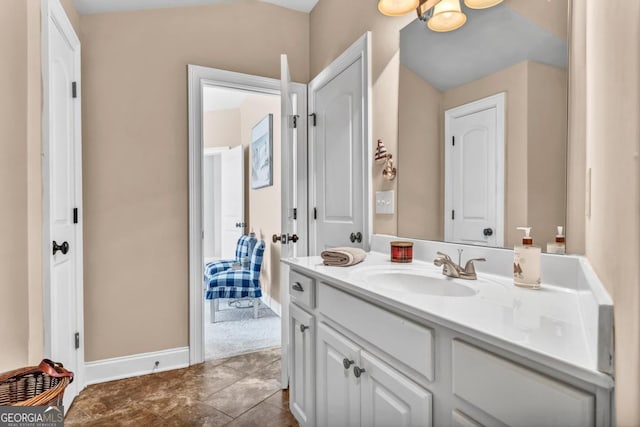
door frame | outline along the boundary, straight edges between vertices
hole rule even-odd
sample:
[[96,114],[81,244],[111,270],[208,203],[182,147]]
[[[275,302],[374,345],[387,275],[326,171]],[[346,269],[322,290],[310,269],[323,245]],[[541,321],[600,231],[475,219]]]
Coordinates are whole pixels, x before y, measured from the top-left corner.
[[[203,161],[202,92],[205,87],[217,87],[243,90],[266,94],[281,95],[280,80],[190,64],[188,64],[188,111],[189,133],[189,290],[189,359],[191,365],[204,362],[204,321],[203,264]],[[306,85],[292,82],[292,87],[299,96],[299,101],[306,98]],[[281,287],[281,305],[288,302],[288,289]],[[288,328],[288,319],[282,316],[281,321]],[[306,233],[307,227],[306,223],[299,229]],[[306,178],[306,170],[304,176],[297,179]],[[297,142],[300,143],[300,134]]]
[[444,112],[445,123],[444,142],[445,164],[444,175],[445,179],[444,186],[445,193],[444,202],[444,227],[445,241],[451,241],[453,234],[453,222],[449,214],[452,209],[453,203],[451,189],[453,182],[451,163],[452,161],[450,151],[445,148],[453,135],[451,128],[451,120],[492,108],[496,108],[496,174],[497,178],[496,193],[496,246],[500,247],[504,246],[505,226],[505,115],[506,92],[502,92],[460,106],[449,109]]
[[52,47],[49,34],[53,26],[57,27],[74,50],[74,71],[77,97],[73,107],[73,114],[75,118],[74,129],[75,200],[78,210],[78,223],[75,229],[75,246],[72,252],[75,257],[75,266],[76,284],[75,288],[76,320],[77,331],[80,335],[79,347],[76,353],[76,369],[74,379],[77,383],[78,394],[85,386],[84,363],[84,309],[83,286],[83,235],[82,168],[81,99],[81,44],[59,0],[41,0],[42,119],[42,241],[43,319],[44,355],[51,356],[52,344],[52,320],[54,311],[50,276],[52,235],[51,237],[50,218],[51,211],[50,200],[51,184],[49,180],[51,151],[51,141],[53,133],[53,126],[51,114],[52,62],[50,52]]
[[[362,58],[362,102],[363,122],[362,126],[364,163],[363,168],[363,210],[363,248],[366,252],[370,249],[371,237],[373,233],[372,174],[372,105],[371,44],[372,34],[369,30],[363,35],[329,65],[318,74],[308,85],[308,104],[311,112],[315,111],[316,92],[323,87],[358,60]],[[314,166],[315,158],[314,158],[316,139],[315,127],[309,126],[309,131],[308,166],[309,164],[308,195],[309,210],[308,214],[309,232],[309,255],[320,255],[315,253],[317,235],[316,222],[313,217],[313,210],[310,206],[317,206],[317,195],[315,191],[316,172]]]

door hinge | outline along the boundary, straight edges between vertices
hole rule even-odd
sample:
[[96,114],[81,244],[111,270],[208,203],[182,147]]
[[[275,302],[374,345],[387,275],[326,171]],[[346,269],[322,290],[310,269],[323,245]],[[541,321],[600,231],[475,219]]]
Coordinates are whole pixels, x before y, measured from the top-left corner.
[[75,344],[75,349],[79,349],[80,347],[80,336],[79,332],[76,332],[74,336]]
[[73,208],[73,222],[74,224],[78,224],[78,208]]
[[313,212],[313,219],[316,220],[317,218],[317,209],[318,208],[314,207]]
[[455,220],[455,210],[452,210],[451,213],[451,219],[454,220]]
[[293,208],[293,219],[296,220],[297,220],[297,208]]
[[77,98],[77,82],[73,81],[75,82],[72,82],[72,98]]
[[452,146],[455,146],[455,136],[453,136],[452,139]]
[[317,118],[316,113],[311,113],[313,114],[309,114],[309,118],[310,116],[312,119],[312,126],[314,126],[315,127],[317,123]]

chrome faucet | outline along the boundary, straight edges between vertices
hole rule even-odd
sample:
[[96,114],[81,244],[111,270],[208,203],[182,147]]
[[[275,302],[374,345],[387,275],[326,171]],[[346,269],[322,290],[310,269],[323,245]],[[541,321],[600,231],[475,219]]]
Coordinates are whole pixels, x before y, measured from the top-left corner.
[[442,273],[446,276],[454,278],[459,278],[469,280],[476,280],[477,278],[474,262],[482,262],[487,260],[484,258],[478,258],[470,259],[466,262],[465,267],[461,267],[462,249],[458,249],[458,261],[457,265],[447,254],[441,252],[437,252],[438,257],[434,261],[434,265],[443,267]]

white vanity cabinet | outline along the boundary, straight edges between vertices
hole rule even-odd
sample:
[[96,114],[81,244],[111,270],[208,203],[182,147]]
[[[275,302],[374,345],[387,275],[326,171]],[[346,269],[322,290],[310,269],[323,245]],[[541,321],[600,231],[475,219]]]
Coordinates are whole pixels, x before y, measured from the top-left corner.
[[289,308],[290,336],[290,368],[289,372],[290,378],[290,409],[301,426],[315,426],[315,380],[315,347],[316,343],[315,332],[316,328],[313,316],[292,303]]
[[326,324],[320,323],[318,327],[318,357],[316,394],[317,404],[317,424],[322,427],[341,426],[431,426],[431,393],[413,382],[386,363],[368,352]]
[[360,292],[343,281],[332,282],[329,278],[292,266],[290,279],[291,317],[290,407],[298,422],[305,426],[452,426],[467,427],[490,426],[571,426],[582,427],[611,425],[611,390],[589,381],[588,377],[555,368],[522,354],[517,354],[482,339],[481,335],[459,330],[403,310],[373,293]]

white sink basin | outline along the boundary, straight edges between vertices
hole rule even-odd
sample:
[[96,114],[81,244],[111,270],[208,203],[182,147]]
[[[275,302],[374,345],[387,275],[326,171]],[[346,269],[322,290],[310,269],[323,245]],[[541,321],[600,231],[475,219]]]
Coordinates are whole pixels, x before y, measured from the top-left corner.
[[477,290],[470,286],[462,284],[457,280],[454,281],[443,276],[439,277],[433,277],[427,273],[416,271],[386,271],[384,272],[372,272],[364,275],[367,282],[374,288],[380,290],[446,297],[469,297],[477,294]]

